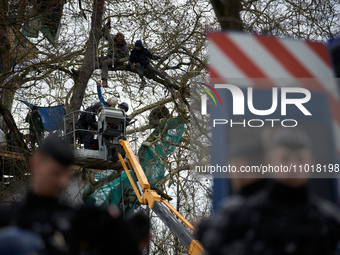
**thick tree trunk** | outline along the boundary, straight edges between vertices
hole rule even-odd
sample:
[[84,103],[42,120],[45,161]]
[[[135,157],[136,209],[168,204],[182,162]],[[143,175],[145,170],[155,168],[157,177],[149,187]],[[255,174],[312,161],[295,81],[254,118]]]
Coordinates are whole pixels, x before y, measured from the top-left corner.
[[[10,112],[11,112],[13,102],[15,93],[17,89],[16,87],[12,85],[12,82],[11,85],[7,88],[2,88],[0,94],[0,102],[3,106],[5,108]],[[2,123],[0,123],[3,127],[3,130],[6,134],[8,131],[7,125],[3,125],[5,124],[4,120]]]
[[104,0],[93,0],[93,10],[91,20],[91,27],[89,39],[86,44],[86,49],[82,67],[79,70],[79,72],[76,78],[70,103],[66,108],[67,113],[69,113],[80,109],[88,82],[95,68],[95,64],[96,54],[98,47],[98,43],[102,36],[102,31],[101,33],[103,10]]
[[240,12],[242,9],[242,5],[240,0],[212,0],[210,1],[213,7],[218,20],[222,28],[223,29],[242,30],[243,28],[242,21],[240,17]]
[[[0,2],[0,84],[1,86],[4,79],[2,75],[10,70],[9,62],[11,45],[8,37],[6,17],[8,16],[7,12],[8,8],[8,2],[9,1],[5,0]],[[6,109],[11,110],[11,106],[14,96],[14,91],[8,87],[2,86],[0,89],[0,102]],[[1,121],[0,124],[4,127],[4,121]],[[7,126],[3,131],[7,134]]]
[[21,148],[23,154],[27,162],[29,162],[29,159],[31,155],[29,150],[25,142],[24,142],[20,133],[13,118],[13,117],[8,109],[4,107],[4,106],[0,101],[0,115],[2,115],[7,126],[8,126],[9,130],[11,130],[17,145],[17,147]]

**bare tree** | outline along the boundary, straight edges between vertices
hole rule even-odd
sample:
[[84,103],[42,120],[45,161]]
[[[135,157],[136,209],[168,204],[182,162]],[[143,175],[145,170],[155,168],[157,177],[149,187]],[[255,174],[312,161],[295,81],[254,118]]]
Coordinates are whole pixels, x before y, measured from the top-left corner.
[[228,1],[216,0],[210,0],[222,29],[232,29],[249,31],[253,33],[266,34],[278,36],[285,36],[302,39],[321,40],[321,41],[338,36],[340,32],[339,19],[339,1],[334,0],[320,1],[302,0],[298,1],[270,0],[232,0]]
[[[195,174],[190,165],[193,159],[208,162],[209,158],[198,144],[190,142],[193,131],[190,125],[196,120],[189,120],[188,114],[190,110],[187,103],[190,99],[190,88],[195,87],[195,81],[204,81],[208,75],[206,68],[207,57],[205,32],[229,28],[238,30],[299,38],[322,39],[339,34],[339,3],[333,0],[321,1],[281,1],[259,0],[240,1],[236,0],[224,1],[217,0],[165,1],[149,0],[145,1],[81,0],[81,10],[78,1],[61,1],[55,6],[48,7],[44,13],[33,11],[38,1],[5,0],[0,2],[0,28],[10,41],[9,47],[0,48],[1,52],[6,52],[10,60],[5,68],[1,70],[1,114],[8,114],[4,109],[10,110],[20,132],[27,133],[27,124],[23,122],[27,109],[17,100],[25,100],[37,105],[48,106],[64,104],[68,112],[84,108],[97,101],[95,80],[100,80],[101,70],[97,68],[102,56],[107,55],[107,43],[102,36],[103,25],[110,19],[112,24],[111,33],[123,32],[130,47],[140,38],[151,51],[163,56],[162,60],[152,63],[172,80],[174,87],[168,87],[163,80],[146,72],[147,85],[143,91],[139,91],[139,76],[127,66],[109,72],[109,88],[102,90],[105,98],[120,94],[120,100],[130,103],[129,116],[137,119],[136,125],[137,149],[154,129],[148,122],[148,115],[153,108],[165,102],[173,117],[179,116],[185,124],[184,133],[174,153],[162,161],[166,169],[164,178],[158,182],[157,188],[174,198],[171,202],[180,212],[192,222],[198,217],[210,214],[211,208],[210,202],[211,190],[210,177]],[[149,253],[175,254],[184,252],[184,247],[180,245],[174,237],[151,213],[154,222],[153,233],[154,239]],[[63,4],[63,15],[59,24],[60,34],[53,30],[54,38],[40,32],[49,13],[55,15]],[[39,21],[41,28],[36,38],[30,38],[24,30],[29,25],[39,27]],[[197,140],[202,139],[209,147],[209,136],[197,133]],[[120,175],[116,173],[103,181],[110,182]],[[206,123],[200,118],[198,122],[204,130]],[[128,131],[129,138],[134,135],[134,130],[130,127]],[[154,143],[164,138],[161,134]],[[8,124],[14,122],[7,117]]]

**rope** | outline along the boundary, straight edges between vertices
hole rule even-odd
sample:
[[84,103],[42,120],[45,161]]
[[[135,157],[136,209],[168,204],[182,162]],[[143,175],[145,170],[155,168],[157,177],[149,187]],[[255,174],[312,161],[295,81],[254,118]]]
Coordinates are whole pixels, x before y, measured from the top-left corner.
[[75,16],[75,20],[74,25],[75,23],[74,28],[74,33],[73,31],[74,37],[74,41],[76,44],[77,38],[76,31],[77,25],[77,21],[78,19],[76,15]]
[[[96,50],[95,45],[97,45],[97,42],[95,36],[94,30],[92,31],[93,35],[93,41],[94,39],[93,48],[93,52],[94,54],[93,59],[93,63],[94,71],[96,68],[96,59],[99,65],[99,57],[96,53]],[[104,0],[97,0],[96,2],[96,6],[99,12],[102,14],[104,13]],[[96,11],[94,18],[95,21],[97,13]]]
[[123,216],[125,219],[125,202],[124,191],[122,183],[122,179],[120,176],[120,182],[121,190],[122,194],[121,192],[122,196],[122,200],[123,206],[122,205],[123,209]]

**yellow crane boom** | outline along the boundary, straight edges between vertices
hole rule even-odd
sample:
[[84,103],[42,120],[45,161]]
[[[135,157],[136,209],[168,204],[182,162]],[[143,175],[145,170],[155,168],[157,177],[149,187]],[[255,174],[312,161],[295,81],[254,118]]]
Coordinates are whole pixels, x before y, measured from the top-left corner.
[[[123,157],[119,152],[118,155],[119,159],[126,173],[140,204],[146,205],[155,212],[158,217],[164,222],[183,244],[186,246],[188,254],[199,255],[203,253],[203,247],[198,241],[193,238],[188,228],[192,231],[194,230],[193,225],[182,215],[167,201],[163,200],[157,193],[156,191],[152,190],[145,174],[128,141],[120,139],[120,144],[123,148],[126,154],[126,164]],[[137,182],[136,184],[129,170],[136,176]],[[186,227],[177,220],[176,217],[186,225]]]

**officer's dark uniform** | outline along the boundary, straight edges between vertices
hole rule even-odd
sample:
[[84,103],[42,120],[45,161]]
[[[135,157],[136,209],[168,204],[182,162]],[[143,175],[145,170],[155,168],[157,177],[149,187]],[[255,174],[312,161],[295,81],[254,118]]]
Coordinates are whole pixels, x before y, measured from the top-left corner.
[[20,227],[34,231],[36,233],[43,238],[46,247],[47,255],[62,254],[71,254],[72,236],[71,224],[74,212],[70,207],[62,203],[56,198],[38,196],[30,192],[27,197],[23,205],[18,210],[16,221],[16,224]]
[[[44,242],[46,251],[45,255],[105,255],[109,254],[140,255],[136,242],[131,241],[132,239],[131,231],[122,216],[113,218],[106,209],[90,206],[85,206],[75,209],[72,208],[62,202],[57,198],[38,195],[30,191],[22,204],[13,210],[12,215],[11,223],[22,229],[30,230],[42,238]],[[72,164],[73,160],[73,154],[68,144],[59,142],[48,137],[40,148],[44,153],[60,163],[68,166]],[[4,226],[10,223],[0,219],[0,225]],[[8,213],[0,215],[7,217]]]
[[71,255],[107,255],[111,254],[120,255],[141,255],[141,251],[138,251],[138,246],[136,240],[133,239],[135,230],[131,228],[123,218],[122,214],[119,216],[114,218],[108,214],[107,209],[94,206],[87,206],[85,205],[77,210],[73,222],[75,252]]
[[[46,248],[46,255],[62,254],[73,254],[71,250],[72,244],[72,223],[74,212],[72,208],[60,201],[57,197],[40,195],[29,191],[25,199],[22,204],[14,208],[13,219],[14,224],[21,228],[31,230],[40,236],[44,241]],[[54,135],[50,135],[45,141],[40,148],[42,152],[50,157],[57,162],[65,166],[71,166],[74,160],[73,153],[68,144]]]
[[[97,126],[95,114],[95,108],[96,107],[92,106],[88,108],[81,115],[76,124],[76,129],[84,129],[86,130],[90,128],[94,130],[97,130]],[[91,143],[91,139],[92,137],[90,133],[85,131],[77,131],[77,135],[81,140],[84,144],[84,148],[87,149],[92,149]]]
[[114,249],[114,254],[140,255],[132,235],[133,229],[129,229],[122,216],[116,218],[112,218],[105,209],[92,206],[83,206],[75,210],[55,198],[42,197],[29,193],[23,206],[18,211],[17,226],[22,228],[31,230],[41,236],[46,246],[46,255],[103,255],[110,254]]
[[312,195],[308,191],[307,186],[303,186],[298,188],[291,188],[278,183],[273,183],[268,189],[247,200],[243,198],[237,198],[223,204],[221,209],[217,214],[212,225],[203,235],[203,244],[208,255],[223,254],[244,255],[248,254],[255,255],[259,254],[264,255],[285,255],[289,254],[300,255],[320,255],[333,254],[340,239],[340,222],[339,213],[332,204],[326,201]]
[[[243,199],[247,199],[262,191],[266,186],[269,181],[268,179],[257,179],[257,180],[241,188],[239,192],[238,193],[237,200],[238,202],[241,198]],[[202,218],[200,222],[195,228],[195,235],[198,241],[203,242],[202,240],[207,230],[211,227],[212,219],[210,218]]]

